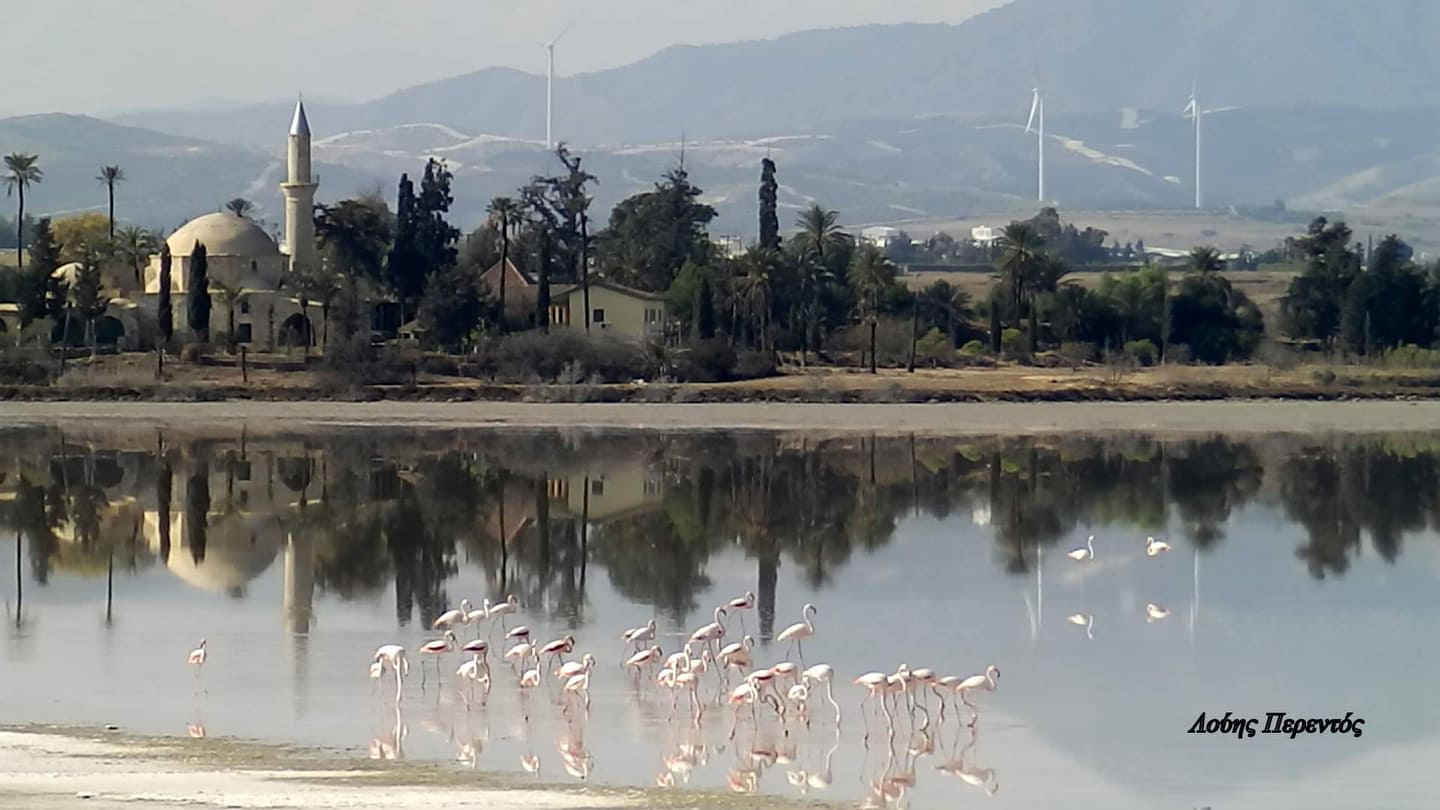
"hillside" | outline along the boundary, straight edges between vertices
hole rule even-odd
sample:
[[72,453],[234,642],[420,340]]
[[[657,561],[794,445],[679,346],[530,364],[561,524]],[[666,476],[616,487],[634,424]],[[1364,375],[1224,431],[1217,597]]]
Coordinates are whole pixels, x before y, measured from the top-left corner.
[[[242,195],[257,203],[256,215],[271,226],[280,221],[282,209],[278,187],[283,171],[284,116],[271,128],[282,133],[269,151],[252,150],[116,124],[87,116],[52,114],[0,119],[0,147],[6,152],[32,152],[39,155],[45,179],[27,192],[27,211],[39,216],[105,210],[107,196],[94,178],[102,165],[119,164],[127,177],[117,191],[117,217],[153,228],[170,230],[194,216],[219,209],[227,199]],[[320,165],[316,168],[342,196],[375,185],[366,178],[337,165]]]
[[[782,220],[787,226],[799,209],[815,201],[840,210],[846,225],[906,222],[919,234],[931,223],[1034,212],[1034,140],[1010,114],[842,122],[810,134],[687,141],[683,148],[687,168],[720,213],[714,232],[753,235],[758,162],[768,153],[780,164]],[[1429,134],[1440,127],[1440,108],[1377,114],[1351,108],[1270,109],[1242,108],[1213,113],[1207,120],[1207,200],[1213,205],[1272,205],[1277,198],[1310,210],[1383,211],[1383,222],[1425,245],[1440,207],[1440,153]],[[122,164],[129,178],[119,196],[120,214],[163,229],[215,208],[234,195],[248,196],[261,206],[260,216],[273,225],[280,220],[281,143],[272,119],[268,150],[231,147],[73,116],[39,116],[0,120],[0,146],[39,151],[48,177],[31,195],[33,212],[99,208],[105,200],[92,177],[105,162]],[[1052,114],[1049,121],[1049,191],[1063,209],[1185,209],[1192,203],[1193,157],[1190,125],[1173,112],[1133,111]],[[413,124],[333,133],[328,122],[312,111],[322,202],[378,188],[390,195],[401,172],[416,172],[431,155],[445,159],[455,172],[453,221],[466,230],[482,219],[487,201],[555,168],[554,159],[535,141],[497,137],[437,124]],[[599,177],[594,210],[602,221],[619,199],[649,187],[681,155],[681,142],[670,141],[581,150],[587,169]]]
[[[1375,109],[1435,106],[1440,100],[1430,79],[1440,66],[1429,35],[1440,28],[1440,4],[1419,0],[1364,4],[1346,0],[1064,0],[1017,0],[959,25],[897,25],[811,31],[769,40],[699,47],[675,46],[629,66],[557,80],[557,132],[580,145],[656,142],[686,137],[704,139],[809,132],[859,118],[910,119],[939,114],[1025,113],[1036,80],[1046,88],[1051,112],[1094,112],[1132,107],[1179,111],[1196,80],[1209,105],[1288,107],[1352,105]],[[335,132],[426,122],[507,137],[536,138],[544,134],[544,77],[507,69],[490,69],[428,83],[361,104],[316,106],[311,111]],[[266,123],[284,115],[288,102],[223,111],[160,111],[123,116],[121,122],[222,142],[264,146],[274,136]]]

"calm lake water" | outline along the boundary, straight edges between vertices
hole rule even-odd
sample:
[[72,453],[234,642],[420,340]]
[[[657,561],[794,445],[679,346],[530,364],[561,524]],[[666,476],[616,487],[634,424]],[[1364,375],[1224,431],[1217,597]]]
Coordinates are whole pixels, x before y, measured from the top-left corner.
[[[1440,785],[1440,704],[1432,624],[1440,606],[1440,435],[1244,438],[809,439],[775,435],[354,430],[254,437],[238,426],[233,435],[0,429],[0,560],[6,627],[0,634],[0,722],[116,723],[128,731],[296,742],[564,781],[805,795],[874,807],[1121,808],[1431,808]],[[769,641],[812,601],[819,609],[804,660],[834,665],[843,722],[817,700],[809,728],[744,714],[732,740],[730,711],[711,707],[697,728],[648,677],[637,685],[622,673],[620,631],[655,618],[668,654],[720,604],[752,590],[758,605],[729,627],[757,637],[756,664],[780,661],[787,645]],[[500,664],[487,706],[470,705],[454,681],[457,653],[421,688],[419,647],[445,608],[512,593],[539,641],[570,633],[597,658],[589,715],[561,713],[554,683],[523,694]],[[1000,666],[999,690],[982,696],[976,727],[919,713],[865,739],[856,675],[906,664],[964,676]],[[1198,714],[1365,718],[1364,736],[1187,735]],[[412,668],[401,704],[366,676],[374,648],[392,640],[410,648]],[[202,636],[210,643],[201,694],[184,657]],[[1094,560],[1076,563],[1065,555],[1094,534]],[[1150,535],[1174,546],[1153,558],[1144,552]]]

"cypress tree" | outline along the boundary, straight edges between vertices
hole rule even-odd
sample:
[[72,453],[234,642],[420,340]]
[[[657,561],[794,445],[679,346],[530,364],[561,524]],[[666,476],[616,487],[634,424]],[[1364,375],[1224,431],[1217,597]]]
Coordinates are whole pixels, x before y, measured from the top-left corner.
[[708,276],[702,278],[697,293],[696,314],[696,334],[698,338],[706,340],[714,338],[716,326],[716,315],[714,307],[713,293]]
[[[58,282],[52,275],[60,263],[59,246],[54,238],[50,218],[43,218],[38,221],[32,235],[29,253],[30,264],[19,274],[19,301],[23,326],[49,314],[51,305],[49,299]],[[63,301],[64,296],[62,292],[58,298]]]
[[779,225],[777,208],[778,202],[778,184],[775,177],[776,164],[767,156],[762,161],[761,187],[759,193],[759,210],[760,248],[778,250],[780,246]]
[[173,258],[168,243],[164,243],[161,247],[157,319],[158,327],[163,343],[168,345],[173,337],[173,306],[171,297],[172,271]]
[[189,328],[194,332],[200,342],[208,342],[211,308],[211,298],[208,287],[208,271],[206,249],[202,242],[197,242],[192,253],[187,292],[187,320]]

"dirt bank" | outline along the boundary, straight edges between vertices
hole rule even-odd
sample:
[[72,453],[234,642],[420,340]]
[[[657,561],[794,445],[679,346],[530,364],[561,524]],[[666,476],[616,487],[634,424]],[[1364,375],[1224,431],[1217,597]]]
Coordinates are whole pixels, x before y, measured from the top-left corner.
[[1176,433],[1378,432],[1440,430],[1440,401],[1422,401],[1138,403],[998,403],[907,405],[743,404],[577,404],[385,402],[373,403],[286,403],[230,401],[211,403],[0,403],[0,426],[59,425],[70,431],[152,430],[157,427],[238,432],[242,427],[253,435],[294,432],[315,427],[393,426],[414,429],[449,429],[498,427],[541,428],[692,430],[707,429],[937,435],[1089,433],[1121,431]]

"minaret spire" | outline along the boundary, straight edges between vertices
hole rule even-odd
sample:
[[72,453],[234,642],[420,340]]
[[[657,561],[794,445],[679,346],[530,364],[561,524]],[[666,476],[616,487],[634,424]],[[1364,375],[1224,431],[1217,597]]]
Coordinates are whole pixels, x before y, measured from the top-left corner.
[[318,185],[313,179],[311,161],[311,130],[301,96],[297,101],[289,132],[287,148],[287,179],[280,187],[285,200],[285,251],[290,257],[290,268],[293,272],[297,265],[312,266],[315,260],[315,239],[313,213],[315,192]]

